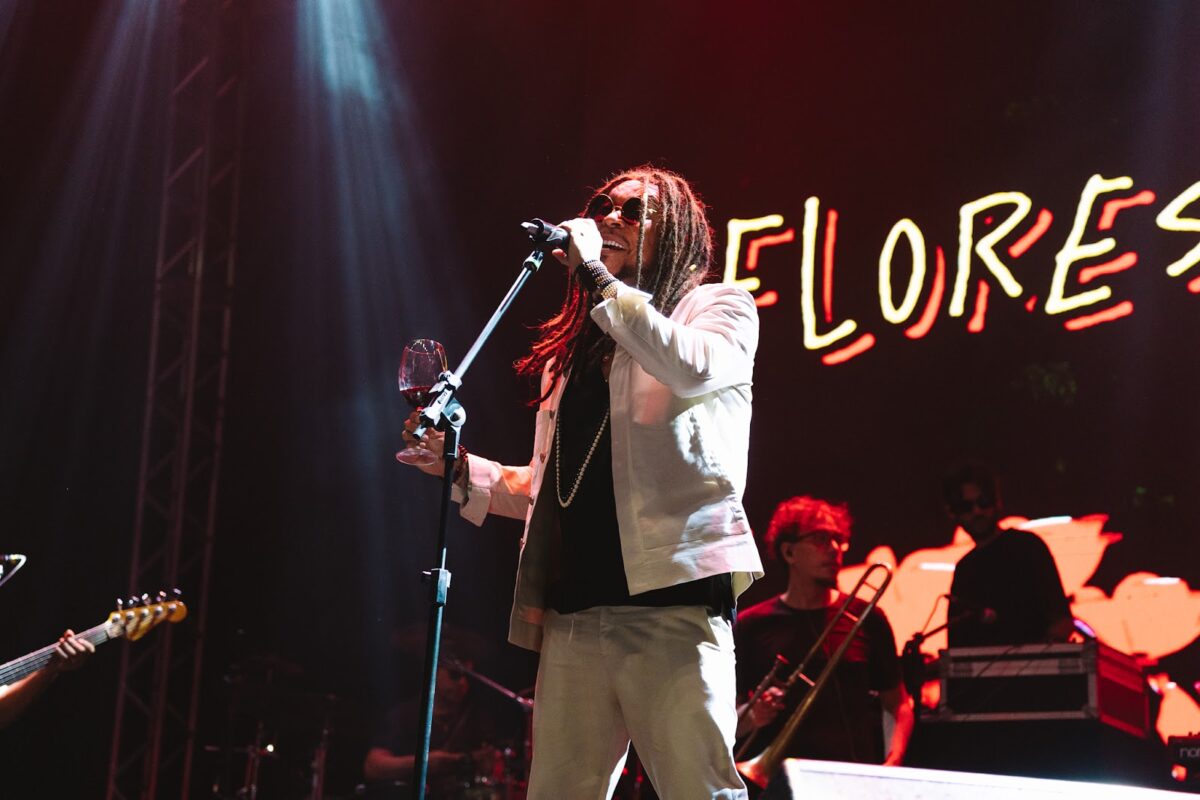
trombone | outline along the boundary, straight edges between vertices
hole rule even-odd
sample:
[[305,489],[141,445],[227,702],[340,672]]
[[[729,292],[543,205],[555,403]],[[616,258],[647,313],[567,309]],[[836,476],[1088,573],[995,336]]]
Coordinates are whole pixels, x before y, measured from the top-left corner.
[[[806,683],[808,689],[782,729],[761,754],[750,760],[737,762],[736,768],[747,779],[763,789],[779,770],[801,724],[808,714],[814,701],[830,678],[869,614],[878,603],[892,578],[892,569],[885,564],[876,563],[869,566],[839,606],[836,612],[800,663],[787,679],[778,685],[788,694],[798,682]],[[815,680],[810,679],[804,672],[810,662],[821,649],[835,627],[844,617],[853,621],[852,627]],[[872,593],[864,610],[857,615],[850,611],[850,605],[865,585]],[[770,674],[756,688],[752,701],[762,694],[768,687],[779,664],[778,659]],[[734,756],[739,759],[746,753],[755,738],[753,732]],[[884,574],[878,586],[868,580],[880,569]],[[752,703],[748,703],[743,713],[748,713]]]

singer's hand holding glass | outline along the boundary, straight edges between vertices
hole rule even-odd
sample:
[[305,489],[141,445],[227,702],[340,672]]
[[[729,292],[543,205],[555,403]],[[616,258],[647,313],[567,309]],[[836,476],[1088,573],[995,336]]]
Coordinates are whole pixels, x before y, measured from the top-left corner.
[[[438,477],[443,476],[443,465],[441,461],[444,444],[444,433],[435,429],[429,429],[421,440],[417,440],[411,433],[418,426],[419,411],[413,411],[405,422],[403,434],[406,450],[397,454],[397,460],[411,464],[426,473]],[[401,457],[401,453],[414,449],[432,454],[432,459],[417,461],[407,461]]]

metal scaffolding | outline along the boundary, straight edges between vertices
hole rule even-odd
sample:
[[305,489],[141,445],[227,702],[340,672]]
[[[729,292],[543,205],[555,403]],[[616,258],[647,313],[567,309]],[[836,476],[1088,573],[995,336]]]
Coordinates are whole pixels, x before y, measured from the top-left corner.
[[232,0],[182,0],[176,4],[174,77],[165,129],[168,138],[163,179],[144,422],[130,581],[130,594],[179,587],[192,610],[186,625],[164,626],[153,642],[123,649],[106,798],[188,798],[191,783],[220,465],[236,252],[244,102],[243,71],[247,49],[243,3]]

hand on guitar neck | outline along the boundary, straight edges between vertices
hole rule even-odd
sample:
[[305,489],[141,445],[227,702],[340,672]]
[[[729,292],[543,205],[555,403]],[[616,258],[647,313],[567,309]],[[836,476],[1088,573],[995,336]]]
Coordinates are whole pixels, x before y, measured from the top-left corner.
[[46,687],[59,672],[75,670],[85,663],[97,645],[115,638],[139,639],[162,621],[177,622],[186,616],[186,608],[182,601],[160,592],[155,602],[147,595],[120,603],[104,622],[78,634],[69,628],[57,642],[0,666],[0,728],[4,727],[19,715]]
[[80,668],[87,660],[88,656],[95,652],[95,645],[90,641],[75,635],[74,631],[68,629],[55,645],[52,658],[44,671],[54,674],[63,671],[70,671]]
[[77,669],[85,663],[90,655],[95,652],[95,646],[87,639],[75,635],[69,628],[52,647],[50,660],[44,666],[8,685],[0,687],[0,728],[4,727],[19,715],[52,681],[59,672]]

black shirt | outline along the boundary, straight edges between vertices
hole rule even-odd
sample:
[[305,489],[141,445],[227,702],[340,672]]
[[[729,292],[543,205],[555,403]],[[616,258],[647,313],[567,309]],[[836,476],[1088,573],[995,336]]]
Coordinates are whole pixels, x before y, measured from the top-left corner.
[[[470,753],[487,743],[494,743],[495,724],[490,714],[470,697],[453,713],[434,717],[430,739],[430,749],[458,753]],[[371,746],[384,748],[396,755],[413,754],[417,747],[421,705],[419,699],[409,699],[390,709],[385,716],[377,721],[372,733]]]
[[[893,632],[882,610],[874,609],[848,647],[843,658],[811,708],[786,756],[880,764],[885,755],[882,733],[882,710],[877,694],[900,686],[901,676]],[[788,673],[799,665],[842,602],[823,609],[801,610],[788,606],[777,596],[740,613],[734,632],[737,657],[738,696],[743,703],[773,665],[776,654],[782,654],[791,663]],[[804,672],[815,681],[854,623],[844,616]],[[788,699],[788,706],[773,722],[757,731],[751,753],[756,754],[774,740],[803,696],[802,681]],[[867,603],[856,598],[849,609],[859,616]]]
[[[682,605],[706,606],[718,613],[729,614],[733,606],[731,575],[725,574],[630,596],[622,557],[612,473],[611,423],[603,423],[609,407],[609,388],[598,366],[570,377],[556,415],[556,438],[537,503],[551,503],[558,518],[556,528],[559,533],[552,554],[547,606],[561,613],[571,613],[598,606],[639,606],[660,607]],[[590,448],[593,452],[569,506],[563,509],[557,498],[568,499]]]
[[[446,800],[465,800],[470,796],[481,766],[476,764],[471,755],[486,747],[519,740],[523,725],[523,718],[496,695],[474,696],[479,687],[473,687],[471,692],[453,712],[434,715],[429,749],[462,755],[461,763],[449,769],[429,772],[426,796]],[[393,707],[374,724],[370,746],[386,749],[395,756],[414,755],[417,748],[421,706],[419,698],[411,698]],[[412,797],[411,779],[410,775],[406,780],[387,780],[369,783],[365,788],[364,797],[381,800]]]
[[951,647],[1030,644],[1047,641],[1048,627],[1058,619],[1070,616],[1070,610],[1053,557],[1041,538],[1028,531],[1006,530],[990,541],[971,550],[956,565],[951,590],[950,619],[969,611],[974,612],[967,619],[950,627],[948,636]]

